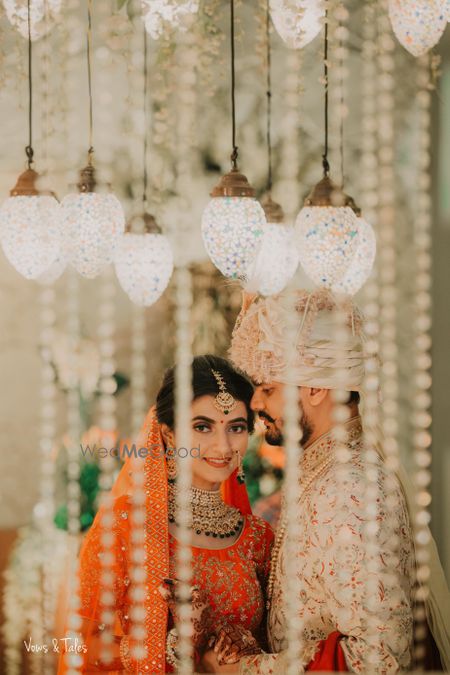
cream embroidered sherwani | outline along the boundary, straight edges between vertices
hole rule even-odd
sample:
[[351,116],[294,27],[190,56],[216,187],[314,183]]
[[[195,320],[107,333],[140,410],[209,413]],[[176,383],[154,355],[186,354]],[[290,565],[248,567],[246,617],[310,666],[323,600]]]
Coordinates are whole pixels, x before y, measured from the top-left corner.
[[[378,531],[373,535],[377,546],[368,549],[365,528],[368,519],[365,492],[367,483],[361,423],[358,416],[347,423],[349,452],[344,466],[335,456],[336,444],[331,433],[323,436],[304,451],[301,464],[301,475],[297,508],[300,523],[297,558],[297,571],[299,582],[298,613],[302,623],[302,659],[298,666],[299,674],[313,657],[319,642],[336,630],[344,636],[340,642],[349,672],[368,672],[367,663],[370,642],[376,648],[376,664],[370,672],[391,674],[410,667],[412,643],[412,590],[414,565],[413,542],[404,495],[397,480],[389,475],[379,455],[374,453],[374,469],[377,473],[377,517]],[[269,646],[272,653],[243,658],[240,663],[240,673],[253,674],[287,673],[286,617],[284,611],[284,596],[293,588],[286,576],[286,542],[282,539],[274,570],[275,574],[268,623]],[[368,592],[370,575],[377,591]]]

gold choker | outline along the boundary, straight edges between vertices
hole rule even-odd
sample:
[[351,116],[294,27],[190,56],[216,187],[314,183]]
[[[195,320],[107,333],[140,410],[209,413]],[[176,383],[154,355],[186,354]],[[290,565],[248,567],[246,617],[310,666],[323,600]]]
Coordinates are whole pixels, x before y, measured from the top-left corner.
[[[211,537],[224,539],[231,537],[240,532],[244,521],[242,515],[238,509],[224,503],[221,496],[220,490],[214,491],[209,491],[191,487],[190,490],[190,502],[192,506],[192,521],[191,528],[197,535],[204,534]],[[168,482],[168,506],[169,522],[176,523],[176,509],[178,489],[176,484]]]

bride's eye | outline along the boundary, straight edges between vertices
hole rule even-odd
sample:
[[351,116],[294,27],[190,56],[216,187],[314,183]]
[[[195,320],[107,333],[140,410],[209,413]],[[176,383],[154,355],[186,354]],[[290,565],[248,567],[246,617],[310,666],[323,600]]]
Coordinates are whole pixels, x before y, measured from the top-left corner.
[[238,424],[230,427],[230,430],[234,433],[245,433],[247,430],[247,425],[245,424]]
[[195,425],[194,426],[194,430],[201,432],[199,433],[204,433],[210,429],[209,425],[208,425],[205,423],[199,423]]

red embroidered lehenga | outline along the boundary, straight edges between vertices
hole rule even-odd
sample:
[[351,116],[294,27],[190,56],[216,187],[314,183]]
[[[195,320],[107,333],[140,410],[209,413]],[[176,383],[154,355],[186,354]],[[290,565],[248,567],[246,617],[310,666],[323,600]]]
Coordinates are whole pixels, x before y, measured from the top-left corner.
[[[166,661],[166,636],[173,623],[167,604],[158,591],[164,577],[175,576],[175,554],[177,543],[168,530],[168,496],[166,463],[163,455],[157,458],[150,454],[143,460],[127,460],[112,490],[114,501],[113,509],[115,599],[114,662],[108,665],[100,663],[101,606],[100,595],[102,521],[106,514],[101,508],[82,545],[79,570],[81,633],[88,652],[80,655],[83,661],[80,672],[87,673],[107,672],[112,673],[140,672],[157,673],[171,672],[172,668]],[[192,548],[193,582],[199,587],[210,606],[209,624],[205,631],[212,634],[220,623],[239,624],[252,632],[258,642],[264,642],[265,622],[265,588],[269,570],[273,532],[266,522],[252,515],[245,486],[239,485],[235,471],[222,487],[223,498],[225,502],[238,508],[245,517],[243,529],[237,541],[224,549]],[[145,550],[146,554],[147,594],[144,600],[147,656],[145,661],[135,662],[130,654],[130,599],[133,585],[130,577],[132,486],[132,471],[136,471],[136,464],[145,475],[146,509]],[[140,447],[154,447],[163,443],[154,408],[151,409],[144,424]],[[69,667],[65,657],[61,657],[57,675],[67,674]]]

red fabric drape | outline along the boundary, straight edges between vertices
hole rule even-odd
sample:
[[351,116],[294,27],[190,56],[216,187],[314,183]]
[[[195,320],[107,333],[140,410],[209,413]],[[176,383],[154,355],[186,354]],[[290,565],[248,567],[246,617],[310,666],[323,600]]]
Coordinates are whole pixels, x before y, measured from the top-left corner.
[[339,643],[342,635],[339,631],[335,631],[319,643],[319,648],[313,660],[306,666],[306,671],[339,672],[348,672],[343,651]]
[[221,486],[221,492],[224,502],[229,505],[236,507],[244,515],[251,515],[252,511],[245,483],[242,484],[238,482],[237,477],[238,469],[235,469],[231,475]]

